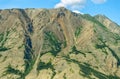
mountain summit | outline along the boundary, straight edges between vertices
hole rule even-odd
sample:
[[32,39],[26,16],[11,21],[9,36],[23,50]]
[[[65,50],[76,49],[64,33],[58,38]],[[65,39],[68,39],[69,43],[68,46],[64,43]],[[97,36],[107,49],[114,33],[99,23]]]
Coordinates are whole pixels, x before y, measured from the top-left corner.
[[120,79],[120,29],[119,25],[118,25],[110,20],[110,19],[103,15],[100,15],[92,16],[88,14],[78,14],[70,11],[65,8],[51,9],[32,9],[27,8],[29,9],[10,9],[0,10],[0,79]]

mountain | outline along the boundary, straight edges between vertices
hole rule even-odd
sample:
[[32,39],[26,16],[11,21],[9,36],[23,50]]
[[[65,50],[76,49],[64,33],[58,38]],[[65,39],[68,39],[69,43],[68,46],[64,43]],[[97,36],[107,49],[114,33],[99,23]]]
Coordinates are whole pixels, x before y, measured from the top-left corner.
[[88,14],[78,14],[70,11],[65,8],[51,9],[38,9],[30,8],[32,9],[27,8],[29,9],[10,9],[0,10],[0,79],[120,79],[120,29],[119,25],[118,25],[105,16],[104,15],[100,15],[92,16]]

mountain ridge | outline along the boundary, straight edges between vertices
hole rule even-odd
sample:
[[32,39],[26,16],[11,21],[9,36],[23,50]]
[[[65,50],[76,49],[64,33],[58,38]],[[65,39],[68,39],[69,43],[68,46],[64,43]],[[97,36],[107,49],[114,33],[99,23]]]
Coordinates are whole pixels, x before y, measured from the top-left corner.
[[120,75],[120,52],[119,54],[120,49],[119,44],[120,46],[120,27],[109,19],[103,16],[96,16],[92,17],[91,15],[85,14],[78,14],[70,11],[65,8],[59,8],[57,9],[13,9],[1,10],[0,13],[0,60],[1,64],[0,65],[1,67],[0,78],[5,79],[67,79],[65,78],[72,79],[94,79],[92,78],[99,79],[118,79],[120,78],[119,73]]

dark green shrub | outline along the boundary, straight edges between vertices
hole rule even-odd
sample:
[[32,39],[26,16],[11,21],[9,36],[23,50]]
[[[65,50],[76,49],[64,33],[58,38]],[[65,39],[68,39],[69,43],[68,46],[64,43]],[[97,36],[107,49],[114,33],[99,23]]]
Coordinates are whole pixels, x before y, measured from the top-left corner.
[[54,69],[52,64],[51,63],[51,62],[46,63],[44,62],[39,62],[37,69],[38,70],[46,69],[51,68],[49,69]]
[[5,47],[0,46],[0,51],[5,51],[10,49]]
[[75,31],[75,37],[78,37],[80,34],[81,32],[81,28],[83,27],[77,27]]
[[84,55],[85,58],[86,56],[87,55],[79,50],[77,50],[76,46],[73,46],[72,49],[73,50],[69,53],[72,53],[79,54],[79,53]]
[[22,75],[22,72],[16,69],[15,69],[10,65],[9,64],[6,68],[8,69],[5,71],[5,74],[11,74]]
[[96,44],[95,46],[97,49],[101,49],[106,47],[107,46],[103,45]]
[[49,42],[48,47],[50,47],[52,49],[46,52],[51,52],[52,54],[52,55],[56,56],[61,50],[61,46],[62,44],[59,40],[54,34],[53,32],[45,32],[45,40]]

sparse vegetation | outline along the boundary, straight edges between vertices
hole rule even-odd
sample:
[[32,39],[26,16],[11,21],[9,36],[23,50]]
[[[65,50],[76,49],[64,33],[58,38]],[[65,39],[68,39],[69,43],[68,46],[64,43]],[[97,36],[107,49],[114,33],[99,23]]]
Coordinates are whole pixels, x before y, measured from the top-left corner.
[[120,79],[120,77],[116,76],[107,75],[100,72],[94,69],[93,69],[91,65],[87,63],[82,63],[76,60],[72,59],[67,59],[70,57],[65,58],[67,57],[63,57],[67,60],[66,61],[77,64],[80,68],[80,75],[81,75],[90,79],[92,79],[91,75],[93,74],[94,76],[100,79]]
[[54,68],[51,62],[45,63],[46,62],[42,62],[40,61],[37,68],[38,72],[40,70],[51,68],[49,69],[54,69]]
[[6,72],[5,70],[3,76],[6,76],[8,74],[13,74],[21,76],[24,74],[20,71],[21,70],[15,69],[9,64],[6,68]]
[[9,49],[11,49],[4,46],[4,45],[8,37],[9,33],[9,30],[8,32],[7,30],[6,35],[3,33],[0,34],[0,51],[5,51]]
[[66,74],[67,73],[64,73],[63,78],[63,79],[67,79]]
[[0,46],[0,51],[5,51],[10,49],[5,47]]
[[1,14],[0,16],[0,20],[2,18]]
[[0,57],[2,57],[2,54],[0,54]]
[[120,42],[120,35],[116,33],[113,34],[115,41],[115,43],[113,44],[117,45],[118,43],[119,40]]
[[111,49],[107,44],[106,46],[106,41],[104,41],[100,38],[98,39],[103,45],[104,46],[100,46],[98,47],[103,48],[104,47],[103,53],[104,51],[107,55],[108,54],[105,48],[106,47],[109,51],[110,49],[110,51],[114,58],[115,57],[117,61],[117,66],[119,66],[120,64],[120,59],[113,49]]
[[6,31],[6,32],[1,35],[3,35],[1,43],[1,46],[5,46],[4,45],[8,38],[8,36],[10,32],[11,31]]
[[53,79],[56,74],[54,67],[51,62],[50,60],[48,63],[42,62],[40,61],[37,67],[37,71],[39,71],[45,69],[51,69],[53,73],[51,77],[51,79]]
[[96,44],[96,46],[94,46],[98,49],[102,49],[106,47],[107,46],[103,45]]
[[78,50],[77,50],[76,46],[73,46],[71,52],[69,53],[72,53],[79,54],[79,53],[85,56],[83,57],[86,57],[86,54]]
[[75,31],[75,37],[78,37],[80,35],[82,27],[80,26],[81,27],[77,27]]
[[6,61],[7,57],[8,56],[4,56],[3,60],[2,61],[2,62]]
[[35,62],[34,58],[33,60],[29,61],[26,60],[25,63],[25,70],[23,74],[23,79],[28,73],[29,75],[29,73],[33,68],[33,66]]
[[95,48],[103,50],[101,51],[103,52],[107,55],[109,53],[107,52],[105,47],[107,46],[103,44],[99,45],[101,44],[97,44],[96,43]]
[[104,52],[107,56],[108,54],[107,50],[106,52],[107,45],[105,44],[106,42],[105,40],[104,42],[102,38],[98,38],[98,39],[101,43],[100,44],[96,44],[95,47],[97,49],[101,49],[103,53]]
[[19,46],[18,49],[22,48],[24,45],[25,44],[23,44]]
[[105,26],[102,24],[97,20],[93,17],[88,14],[84,14],[83,16],[82,14],[82,17],[96,24],[97,24],[103,28],[105,29],[103,30],[107,30],[106,26]]
[[0,36],[0,43],[2,41],[4,37],[4,33],[1,33]]
[[48,48],[50,45],[51,50],[47,51],[50,52],[52,52],[52,55],[56,56],[61,50],[61,44],[62,44],[57,38],[54,34],[53,32],[45,32],[45,40],[49,41]]
[[63,46],[64,48],[67,47],[67,44],[65,40],[63,43]]
[[71,68],[70,67],[70,72],[74,73],[74,70]]

